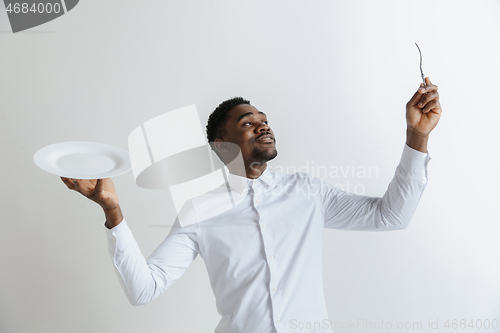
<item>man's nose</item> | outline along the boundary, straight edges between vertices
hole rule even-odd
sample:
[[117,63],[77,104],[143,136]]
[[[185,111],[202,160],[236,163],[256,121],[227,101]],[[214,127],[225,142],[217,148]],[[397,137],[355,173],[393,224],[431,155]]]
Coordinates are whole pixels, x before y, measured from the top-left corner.
[[259,132],[266,131],[266,132],[270,131],[270,129],[269,125],[263,122],[257,127],[257,132]]

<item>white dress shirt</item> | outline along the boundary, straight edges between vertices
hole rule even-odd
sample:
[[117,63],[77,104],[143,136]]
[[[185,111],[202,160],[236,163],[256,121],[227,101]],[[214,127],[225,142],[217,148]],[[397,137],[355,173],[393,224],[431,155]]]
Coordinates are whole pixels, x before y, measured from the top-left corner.
[[[199,254],[204,260],[215,297],[218,312],[222,317],[214,332],[219,333],[330,332],[323,289],[322,246],[324,228],[347,230],[382,231],[403,229],[407,227],[416,209],[427,182],[427,165],[430,158],[429,154],[416,151],[405,144],[400,163],[383,197],[370,197],[346,192],[306,173],[274,174],[267,170],[255,181],[230,174],[227,184],[221,185],[221,190],[230,187],[235,206],[206,220],[181,226],[177,217],[167,237],[146,261],[125,220],[112,229],[106,229],[110,255],[123,289],[132,305],[142,305],[150,302],[164,292],[184,273]],[[310,323],[311,329],[298,329],[299,322]],[[192,202],[191,210],[200,209],[204,203]]]

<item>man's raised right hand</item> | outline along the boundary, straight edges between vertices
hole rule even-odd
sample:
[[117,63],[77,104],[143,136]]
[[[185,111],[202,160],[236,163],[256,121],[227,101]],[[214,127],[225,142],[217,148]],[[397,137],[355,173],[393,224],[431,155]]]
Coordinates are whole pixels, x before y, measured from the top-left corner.
[[62,180],[69,189],[76,191],[100,205],[103,209],[106,216],[106,221],[105,226],[110,229],[116,226],[123,220],[123,216],[119,204],[118,196],[116,194],[113,182],[110,178],[85,180],[86,179],[76,179],[61,177]]
[[80,193],[89,199],[97,203],[105,210],[116,208],[118,205],[118,198],[116,194],[114,184],[110,178],[100,179],[76,179],[60,177],[69,189],[76,191]]

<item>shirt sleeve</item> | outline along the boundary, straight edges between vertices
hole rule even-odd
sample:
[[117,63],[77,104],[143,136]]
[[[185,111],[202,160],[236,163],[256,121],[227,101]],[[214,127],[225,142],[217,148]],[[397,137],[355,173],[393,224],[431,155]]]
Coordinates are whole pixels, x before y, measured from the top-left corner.
[[378,231],[403,229],[408,226],[415,211],[428,181],[427,172],[427,165],[431,158],[428,153],[423,153],[413,149],[405,143],[400,162],[394,176],[382,198],[359,195],[341,190],[321,180],[321,187],[320,192],[323,200],[325,220],[325,228],[348,230]]
[[149,303],[160,295],[168,288],[186,271],[197,256],[199,249],[196,239],[196,225],[185,228],[180,228],[177,218],[174,225],[166,238],[147,259],[143,256],[135,239],[125,220],[111,229],[106,228],[109,252],[116,272],[124,292],[132,305],[141,305]]

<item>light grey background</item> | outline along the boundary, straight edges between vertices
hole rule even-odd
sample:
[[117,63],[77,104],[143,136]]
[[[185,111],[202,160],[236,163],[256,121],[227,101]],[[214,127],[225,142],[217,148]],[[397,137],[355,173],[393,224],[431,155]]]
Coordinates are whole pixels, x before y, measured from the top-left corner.
[[[386,233],[344,232],[325,229],[324,262],[325,295],[331,321],[338,322],[365,319],[375,322],[422,322],[425,332],[429,321],[438,321],[443,332],[446,319],[500,319],[499,216],[498,100],[500,65],[500,5],[498,1],[189,1],[108,1],[84,0],[61,18],[22,33],[12,34],[3,6],[0,11],[0,123],[2,187],[0,205],[0,332],[212,332],[219,319],[203,261],[199,256],[183,277],[153,303],[138,308],[130,305],[121,289],[107,252],[103,213],[96,204],[67,189],[60,179],[37,168],[31,157],[39,148],[56,142],[78,140],[103,142],[126,148],[129,131],[159,114],[195,103],[203,124],[219,102],[240,94],[266,113],[276,135],[279,155],[269,166],[301,166],[314,162],[318,166],[377,166],[378,177],[327,179],[336,184],[360,184],[366,195],[382,197],[398,163],[405,141],[405,104],[420,85],[419,58],[414,42],[418,42],[424,57],[424,71],[439,87],[443,114],[429,141],[429,182],[409,229]],[[165,237],[175,216],[169,192],[136,187],[132,172],[113,178],[123,211],[144,255],[148,256]]]

